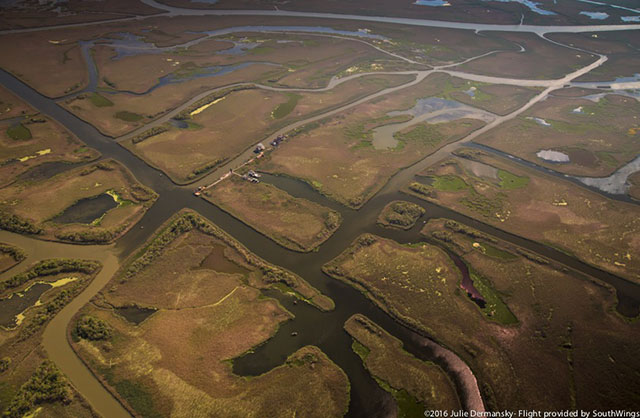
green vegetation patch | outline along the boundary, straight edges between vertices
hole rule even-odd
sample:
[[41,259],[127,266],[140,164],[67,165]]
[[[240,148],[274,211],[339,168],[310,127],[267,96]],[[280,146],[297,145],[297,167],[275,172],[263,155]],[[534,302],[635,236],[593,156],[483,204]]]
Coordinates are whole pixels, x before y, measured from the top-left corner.
[[163,416],[157,412],[154,407],[152,395],[144,389],[141,385],[129,380],[122,380],[115,383],[114,386],[117,391],[141,416],[153,418],[159,418]]
[[280,119],[286,116],[293,111],[301,97],[303,97],[298,94],[292,93],[288,93],[286,94],[288,101],[277,106],[272,113],[273,119]]
[[474,244],[474,248],[476,248],[484,254],[490,257],[503,260],[509,261],[514,260],[518,258],[517,256],[507,251],[505,251],[489,244],[485,243],[477,243],[477,245]]
[[191,120],[185,120],[187,127],[186,129],[191,130],[199,130],[203,128],[203,126]]
[[421,195],[427,197],[435,197],[435,192],[433,187],[417,182],[413,182],[408,186],[409,190],[419,195]]
[[127,111],[120,111],[113,115],[117,118],[127,122],[135,122],[139,121],[144,118],[143,117],[143,116],[136,113],[131,112]]
[[612,153],[605,151],[596,151],[595,153],[598,159],[603,162],[608,166],[613,167],[617,167],[619,163],[619,162]]
[[226,160],[224,159],[217,159],[217,160],[210,162],[199,167],[193,170],[187,177],[188,181],[194,180],[200,176],[210,171],[221,164]]
[[501,212],[504,204],[502,200],[504,196],[499,194],[496,197],[492,198],[487,197],[477,192],[471,188],[471,192],[464,198],[460,201],[463,205],[480,214],[487,217],[492,217]]
[[433,187],[438,190],[445,191],[460,191],[468,189],[469,187],[465,181],[461,178],[455,175],[444,175],[440,176],[430,176],[433,180]]
[[504,325],[510,325],[518,323],[518,320],[503,301],[498,293],[492,286],[489,280],[477,272],[470,266],[468,266],[470,276],[473,282],[474,286],[480,293],[483,297],[485,301],[485,307],[481,309],[485,315],[490,319]]
[[364,345],[354,338],[352,342],[352,348],[353,352],[357,354],[363,361],[365,361],[370,352],[370,349]]
[[12,418],[21,418],[25,416],[42,404],[58,402],[67,403],[71,402],[71,392],[66,379],[52,361],[45,360],[38,368],[28,381],[24,383],[18,392],[13,398],[9,406],[4,412],[3,417]]
[[409,141],[417,142],[423,145],[432,146],[437,145],[446,138],[437,128],[430,124],[420,124],[407,132],[394,134],[394,138],[400,142],[396,148]]
[[426,407],[407,391],[403,389],[399,390],[394,388],[379,378],[374,378],[380,387],[391,394],[396,401],[398,409],[398,418],[423,418]]
[[498,176],[500,180],[499,185],[503,189],[509,190],[522,188],[527,186],[529,182],[529,177],[525,176],[518,176],[509,172],[505,170],[499,169],[498,172]]
[[447,219],[444,224],[446,228],[458,233],[465,235],[471,238],[484,240],[490,242],[497,242],[496,239],[486,234],[469,227],[453,220]]
[[89,99],[94,106],[99,107],[105,107],[114,106],[113,102],[98,93],[94,93],[89,96]]
[[28,140],[32,138],[31,131],[26,127],[20,123],[11,126],[7,128],[6,132],[9,137],[14,140]]
[[275,49],[274,47],[262,45],[257,47],[256,47],[249,50],[248,53],[252,55],[260,55],[269,53],[274,51]]
[[401,342],[390,335],[367,317],[358,314],[351,317],[345,324],[344,328],[352,337],[352,349],[362,360],[365,367],[376,381],[380,387],[388,392],[395,398],[398,408],[398,416],[407,417],[424,417],[423,413],[426,405],[434,409],[456,409],[459,405],[458,399],[452,384],[441,368],[431,362],[426,362],[416,358],[404,350]]

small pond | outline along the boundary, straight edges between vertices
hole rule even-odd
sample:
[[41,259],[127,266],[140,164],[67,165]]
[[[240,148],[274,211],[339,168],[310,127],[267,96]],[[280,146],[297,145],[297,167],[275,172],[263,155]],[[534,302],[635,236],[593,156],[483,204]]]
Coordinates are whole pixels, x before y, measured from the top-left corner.
[[77,280],[75,277],[62,278],[52,282],[36,282],[27,287],[25,290],[13,293],[6,297],[0,300],[0,327],[9,328],[14,328],[20,325],[24,318],[24,314],[27,309],[40,304],[40,297],[51,288],[60,287]]
[[149,308],[139,307],[135,305],[128,305],[114,308],[116,312],[122,316],[128,321],[136,325],[138,325],[148,318],[150,316],[158,310],[153,308]]
[[0,300],[0,327],[11,328],[19,325],[18,316],[31,307],[37,304],[42,294],[52,287],[52,285],[47,283],[36,283],[23,292],[17,292],[12,294],[6,298]]
[[104,215],[108,211],[118,206],[118,204],[112,196],[106,193],[104,193],[97,196],[82,199],[66,209],[59,215],[58,215],[51,220],[57,223],[64,224],[75,223],[90,224]]

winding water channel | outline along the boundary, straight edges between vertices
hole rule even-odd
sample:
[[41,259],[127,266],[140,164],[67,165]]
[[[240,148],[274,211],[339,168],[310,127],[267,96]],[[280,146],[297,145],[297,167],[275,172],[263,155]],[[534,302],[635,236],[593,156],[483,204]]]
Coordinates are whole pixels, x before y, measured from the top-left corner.
[[[388,393],[379,388],[351,349],[351,339],[343,329],[344,322],[355,313],[363,313],[402,341],[406,349],[418,357],[441,365],[454,380],[465,409],[483,410],[484,406],[475,376],[466,364],[450,350],[400,324],[351,287],[325,276],[320,267],[335,257],[360,234],[370,232],[405,243],[420,241],[419,225],[408,231],[395,231],[376,226],[375,219],[382,208],[390,201],[400,199],[415,202],[427,209],[427,217],[447,217],[493,235],[546,257],[579,277],[594,277],[614,288],[618,296],[618,311],[627,316],[637,316],[640,305],[640,287],[546,246],[505,232],[445,208],[397,192],[417,173],[483,132],[518,115],[557,89],[604,63],[607,58],[601,55],[597,61],[558,80],[540,81],[536,85],[547,88],[515,112],[494,119],[484,127],[454,144],[448,145],[421,161],[399,172],[368,202],[358,211],[346,208],[321,196],[304,183],[283,177],[265,176],[265,180],[298,197],[303,197],[340,211],[344,220],[340,229],[315,252],[300,254],[289,251],[212,205],[193,196],[190,187],[181,187],[88,124],[4,71],[0,70],[0,83],[41,112],[56,120],[87,144],[101,152],[104,158],[114,158],[130,169],[140,182],[154,189],[161,196],[139,223],[113,246],[78,246],[40,241],[0,230],[0,240],[18,245],[26,250],[29,255],[23,266],[44,258],[65,257],[95,259],[103,263],[103,269],[85,291],[62,310],[45,329],[44,345],[49,355],[100,415],[111,417],[130,416],[127,412],[85,367],[67,343],[66,330],[71,317],[103,287],[118,268],[121,261],[151,236],[159,226],[183,206],[194,209],[226,231],[260,257],[297,273],[335,301],[336,310],[323,313],[307,304],[293,304],[293,300],[276,292],[266,292],[295,314],[295,318],[282,326],[273,338],[254,352],[234,361],[234,371],[243,375],[257,375],[281,364],[288,355],[303,345],[317,345],[348,374],[351,385],[351,400],[348,415],[354,417],[389,416],[394,406]],[[543,33],[551,31],[576,32],[586,31],[585,27],[549,27],[481,25],[395,18],[382,18],[311,13],[255,11],[197,11],[169,8],[150,0],[143,0],[147,4],[167,10],[170,15],[270,15],[362,20],[476,30],[513,30]],[[415,74],[415,80],[398,87],[387,89],[331,111],[293,124],[274,134],[275,136],[307,123],[342,111],[363,102],[418,83],[434,70],[405,72]],[[245,153],[201,182],[205,184],[248,157]],[[622,30],[639,29],[640,25],[588,26],[589,31],[618,29]],[[342,84],[343,80],[332,80],[326,90]],[[515,83],[523,80],[500,79],[492,82]],[[456,76],[475,80],[472,76],[456,72]],[[207,92],[188,102],[192,103],[211,93]],[[17,272],[15,268],[0,276],[6,277]],[[290,336],[293,330],[299,334],[295,339]]]

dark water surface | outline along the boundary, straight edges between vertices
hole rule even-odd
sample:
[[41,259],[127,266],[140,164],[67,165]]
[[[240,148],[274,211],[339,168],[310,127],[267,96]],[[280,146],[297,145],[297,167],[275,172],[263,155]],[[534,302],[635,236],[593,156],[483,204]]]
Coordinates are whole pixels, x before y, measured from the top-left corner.
[[64,224],[73,223],[89,224],[103,215],[109,210],[118,206],[113,197],[105,193],[96,196],[82,199],[78,201],[73,205],[64,210],[63,212],[52,219],[53,222]]
[[59,161],[47,162],[33,167],[28,170],[17,177],[16,182],[22,182],[31,181],[33,182],[47,179],[63,172],[82,165],[82,163],[70,163]]
[[126,306],[114,308],[116,312],[122,316],[128,321],[136,325],[138,325],[148,318],[150,316],[158,310],[151,308],[138,307],[134,305],[130,305]]
[[42,283],[36,283],[25,292],[15,293],[6,298],[0,300],[0,326],[2,327],[11,328],[17,326],[17,315],[23,312],[30,307],[34,306],[42,294],[52,287],[50,284]]

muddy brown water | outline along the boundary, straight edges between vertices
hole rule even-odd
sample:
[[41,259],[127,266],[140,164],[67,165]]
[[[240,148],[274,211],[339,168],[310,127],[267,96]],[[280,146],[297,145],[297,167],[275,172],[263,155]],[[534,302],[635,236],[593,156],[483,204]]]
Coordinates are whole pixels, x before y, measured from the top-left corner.
[[[369,317],[403,342],[407,350],[420,358],[438,363],[449,373],[455,383],[465,408],[483,409],[483,404],[474,375],[464,362],[453,353],[424,335],[420,335],[404,327],[351,287],[325,276],[321,270],[322,265],[337,256],[361,233],[369,232],[401,242],[420,242],[420,223],[407,232],[386,229],[376,226],[375,219],[382,208],[392,200],[410,200],[426,208],[427,217],[443,217],[452,219],[555,260],[571,268],[611,284],[617,291],[619,302],[617,309],[625,315],[637,315],[640,302],[640,287],[545,246],[507,233],[452,211],[397,192],[381,191],[359,211],[350,210],[321,196],[304,183],[287,178],[269,176],[268,181],[297,197],[304,197],[338,210],[342,213],[344,221],[340,229],[315,252],[300,255],[287,250],[210,204],[193,196],[191,190],[174,185],[167,177],[101,134],[94,128],[39,94],[4,71],[0,71],[0,83],[39,110],[57,120],[89,145],[100,151],[105,158],[114,158],[127,166],[142,183],[154,189],[160,196],[141,221],[117,242],[116,248],[120,258],[128,256],[149,238],[152,233],[173,214],[184,207],[190,207],[215,223],[262,258],[296,272],[336,302],[336,310],[324,313],[303,303],[293,304],[293,300],[276,292],[266,293],[277,298],[297,316],[283,325],[274,337],[256,349],[254,353],[234,361],[234,370],[241,375],[254,375],[267,371],[280,364],[296,349],[306,344],[317,345],[348,374],[351,385],[351,400],[348,415],[354,417],[387,416],[394,407],[387,394],[375,383],[351,348],[351,339],[343,329],[344,322],[354,313],[361,313]],[[92,405],[105,416],[121,416],[123,408],[114,406],[114,400],[97,381],[74,354],[66,341],[66,328],[72,315],[106,284],[118,265],[116,257],[109,254],[104,268],[88,289],[70,303],[48,326],[44,338],[44,345],[50,355]],[[90,257],[69,245],[68,256]],[[295,337],[290,336],[293,331],[299,334]]]

